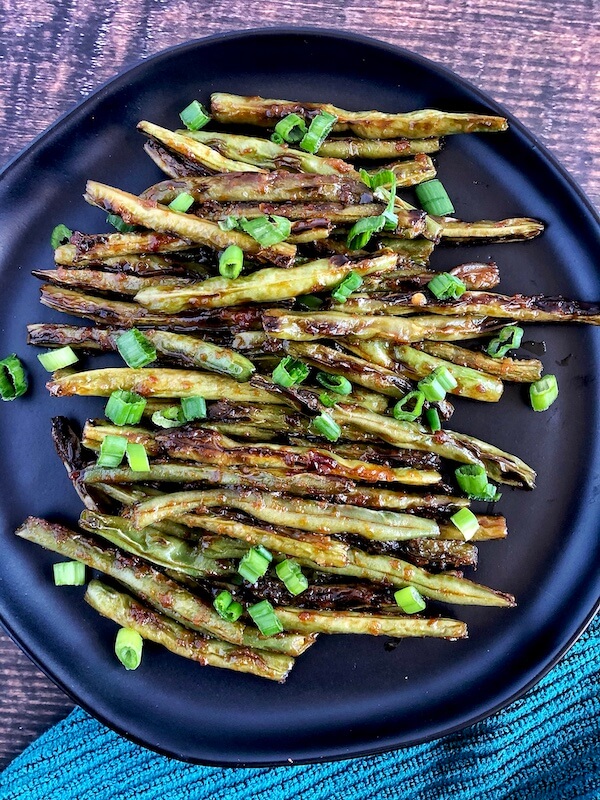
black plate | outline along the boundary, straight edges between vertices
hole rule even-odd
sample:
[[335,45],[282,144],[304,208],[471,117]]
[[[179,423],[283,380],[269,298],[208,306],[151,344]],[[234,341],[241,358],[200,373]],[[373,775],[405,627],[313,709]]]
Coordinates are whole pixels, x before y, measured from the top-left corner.
[[[485,437],[527,459],[540,473],[534,493],[506,490],[499,507],[509,520],[509,539],[482,545],[477,580],[517,595],[518,609],[453,609],[469,625],[471,638],[467,642],[407,641],[388,653],[382,640],[368,637],[324,637],[299,660],[286,686],[216,669],[204,669],[148,645],[141,669],[127,674],[111,654],[115,627],[84,605],[80,589],[55,589],[51,576],[53,556],[11,535],[28,513],[75,520],[81,507],[51,446],[48,423],[52,414],[100,415],[101,400],[50,400],[44,390],[45,373],[24,345],[25,323],[58,318],[37,304],[38,284],[28,271],[52,266],[49,233],[58,221],[88,232],[105,230],[103,215],[81,201],[87,177],[138,192],[161,177],[144,153],[135,125],[141,117],[172,127],[178,124],[178,113],[194,96],[206,101],[213,90],[287,98],[328,100],[347,108],[397,111],[429,106],[460,111],[507,112],[451,73],[413,54],[363,38],[330,32],[269,30],[210,38],[168,50],[120,76],[55,124],[5,170],[0,187],[1,353],[16,351],[26,358],[33,383],[28,397],[0,408],[2,459],[0,614],[11,635],[39,666],[80,704],[116,731],[168,755],[209,764],[273,764],[349,757],[420,742],[463,727],[502,707],[538,680],[575,640],[592,616],[598,600],[600,579],[597,488],[600,475],[597,431],[599,402],[600,340],[595,329],[574,326],[528,327],[527,339],[546,343],[545,368],[559,376],[560,399],[546,414],[533,414],[518,387],[511,386],[497,407],[461,401],[452,427]],[[451,137],[439,159],[440,174],[461,216],[470,219],[528,214],[547,221],[547,233],[533,243],[441,250],[433,261],[437,267],[493,256],[501,267],[503,291],[562,293],[585,299],[600,298],[599,276],[594,262],[600,249],[597,219],[583,195],[550,155],[513,119],[509,134]]]

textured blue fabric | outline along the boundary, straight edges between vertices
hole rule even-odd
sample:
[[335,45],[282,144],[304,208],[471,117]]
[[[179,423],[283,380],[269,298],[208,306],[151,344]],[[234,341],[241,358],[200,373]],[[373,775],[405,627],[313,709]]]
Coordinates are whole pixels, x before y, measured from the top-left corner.
[[600,704],[597,669],[600,662],[600,617],[565,657],[532,691],[503,711],[459,733],[434,742],[382,755],[340,762],[269,769],[225,769],[187,765],[153,754],[111,732],[79,709],[32,744],[0,775],[0,800],[184,800],[296,800],[304,798],[315,800],[460,800],[471,797],[480,800],[560,800],[600,798]]

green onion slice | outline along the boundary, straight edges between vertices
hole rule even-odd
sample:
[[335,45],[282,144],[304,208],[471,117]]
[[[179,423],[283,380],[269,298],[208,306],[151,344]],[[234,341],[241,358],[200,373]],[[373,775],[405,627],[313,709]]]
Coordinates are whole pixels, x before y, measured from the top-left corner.
[[265,548],[257,547],[253,547],[246,553],[240,561],[238,567],[238,572],[245,580],[254,585],[266,573],[272,558],[271,554]]
[[486,352],[493,358],[500,358],[505,356],[509,351],[520,347],[524,331],[520,326],[513,325],[509,325],[500,330],[497,337],[491,339],[486,348]]
[[137,393],[124,390],[116,390],[110,396],[105,408],[105,416],[109,419],[116,425],[133,425],[138,424],[141,420],[147,403],[146,399]]
[[461,490],[471,497],[478,497],[483,495],[488,484],[487,476],[483,465],[476,465],[468,464],[460,467],[455,470],[455,474],[457,482]]
[[173,428],[181,426],[185,424],[186,420],[181,406],[170,406],[166,408],[152,413],[152,421],[156,426],[164,428]]
[[443,401],[446,395],[446,390],[435,370],[434,371],[419,381],[417,385],[418,389],[424,394],[425,398],[428,402],[438,402]]
[[53,565],[54,584],[57,586],[81,586],[85,584],[86,576],[85,565],[77,561],[60,562]]
[[157,356],[156,350],[152,343],[135,327],[116,338],[116,344],[118,351],[123,359],[130,368],[138,369],[156,360]]
[[556,375],[550,374],[543,377],[539,380],[531,384],[529,388],[531,405],[534,411],[545,411],[554,403],[558,396],[559,392]]
[[243,614],[243,606],[238,602],[234,601],[230,592],[223,590],[214,598],[213,605],[219,616],[231,622],[235,622]]
[[219,273],[224,277],[230,279],[235,279],[239,276],[243,269],[244,255],[243,251],[238,245],[230,245],[222,252],[219,258]]
[[307,127],[304,119],[297,114],[291,113],[279,121],[276,125],[271,139],[278,144],[282,144],[283,142],[292,143],[300,142],[307,133]]
[[0,361],[0,396],[3,401],[11,401],[23,395],[27,390],[28,386],[28,382],[23,365],[19,358],[14,353],[1,360]]
[[240,227],[238,218],[234,216],[227,216],[224,220],[220,220],[218,223],[219,228],[224,231],[229,231],[237,229]]
[[488,482],[484,467],[480,465],[464,465],[454,471],[459,487],[472,499],[489,502],[494,502],[500,499],[501,495],[493,484]]
[[139,472],[148,472],[150,468],[147,452],[143,444],[132,442],[128,442],[126,448],[127,460],[132,471]]
[[142,660],[143,640],[140,634],[136,631],[126,628],[120,628],[117,634],[115,644],[115,652],[119,660],[127,670],[134,670],[138,668]]
[[99,456],[97,461],[97,465],[102,467],[115,468],[121,464],[127,448],[127,440],[125,437],[116,435],[106,435],[101,444]]
[[291,234],[291,222],[287,218],[274,215],[268,216],[264,216],[248,220],[244,218],[240,218],[240,227],[263,247],[270,247],[283,241]]
[[276,565],[276,573],[279,578],[284,584],[286,588],[292,595],[296,596],[302,593],[308,588],[308,581],[297,562],[287,559]]
[[301,361],[290,356],[285,356],[272,372],[272,378],[273,382],[283,387],[288,388],[303,382],[308,376],[310,372],[310,368]]
[[426,604],[420,593],[413,586],[409,586],[399,590],[394,593],[394,597],[398,606],[406,613],[409,614],[418,613],[426,608]]
[[118,232],[123,233],[127,233],[135,231],[136,227],[135,225],[128,224],[123,220],[121,216],[113,214],[108,214],[106,218],[107,223],[113,226]]
[[495,502],[499,500],[502,495],[497,490],[496,486],[488,482],[485,488],[481,495],[473,495],[472,498],[473,499],[486,502]]
[[185,421],[190,421],[200,419],[205,419],[207,416],[207,408],[205,399],[199,395],[181,398],[181,410]]
[[350,381],[344,377],[339,375],[334,375],[324,372],[318,372],[315,379],[325,388],[337,394],[344,395],[349,395],[352,391],[352,385]]
[[337,423],[333,419],[330,415],[323,412],[317,417],[313,419],[310,425],[310,429],[312,432],[323,436],[332,442],[336,442],[341,437],[341,429]]
[[322,392],[319,396],[319,401],[325,406],[330,408],[335,406],[335,405],[339,400],[340,398],[333,397],[326,392]]
[[297,297],[297,301],[300,305],[309,310],[316,310],[322,306],[324,301],[320,298],[314,295],[305,295]]
[[446,392],[456,388],[458,384],[450,369],[444,366],[442,366],[435,369],[434,373],[437,379]]
[[454,207],[442,183],[437,178],[420,184],[415,187],[417,197],[423,209],[429,214],[440,216],[446,216],[455,212]]
[[187,212],[194,203],[194,198],[188,193],[182,192],[170,203],[168,204],[168,208],[173,211],[183,213]]
[[248,612],[262,635],[267,637],[272,636],[283,631],[283,626],[276,615],[273,607],[268,600],[264,600],[249,607]]
[[463,535],[466,541],[472,539],[479,528],[479,523],[475,514],[469,508],[462,508],[449,518],[451,521]]
[[70,346],[66,346],[38,355],[38,358],[43,367],[49,372],[53,372],[59,369],[72,365],[78,361],[78,357]]
[[337,116],[321,111],[318,115],[313,118],[307,131],[301,140],[299,144],[300,149],[313,154],[317,152],[331,131],[338,120]]
[[349,296],[361,286],[363,282],[362,278],[358,273],[351,271],[331,294],[332,298],[339,303],[345,303]]
[[422,413],[425,400],[425,394],[421,391],[412,391],[407,394],[400,400],[396,403],[392,411],[394,418],[400,421],[415,421]]
[[73,233],[73,231],[63,224],[59,224],[52,230],[50,242],[52,249],[56,250],[59,246],[68,242]]
[[[387,205],[383,214],[358,220],[349,231],[347,238],[347,245],[349,249],[356,250],[364,248],[374,234],[384,229],[389,230],[394,230],[398,224],[397,216],[394,212],[396,193],[396,177],[391,170],[382,170],[381,172],[369,176],[369,185],[376,188],[376,195],[384,200],[387,196]],[[383,184],[391,183],[389,192],[383,188]]]
[[426,412],[426,417],[427,423],[433,433],[441,430],[441,424],[439,414],[437,409],[433,408],[429,408]]
[[426,285],[430,292],[438,299],[443,300],[459,298],[466,290],[466,286],[460,279],[449,273],[439,273]]
[[196,131],[204,127],[210,120],[210,116],[209,115],[201,103],[195,100],[182,110],[179,115],[183,123],[188,130]]

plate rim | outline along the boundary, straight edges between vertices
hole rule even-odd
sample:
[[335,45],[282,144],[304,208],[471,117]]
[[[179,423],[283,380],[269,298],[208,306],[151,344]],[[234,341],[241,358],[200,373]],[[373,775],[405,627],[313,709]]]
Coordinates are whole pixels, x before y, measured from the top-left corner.
[[[8,160],[0,170],[0,180],[6,178],[22,159],[39,146],[61,125],[93,103],[104,93],[142,70],[149,64],[183,51],[190,50],[202,45],[263,36],[275,38],[282,36],[311,37],[317,36],[356,43],[386,51],[390,55],[404,57],[440,74],[477,98],[482,105],[507,119],[510,127],[518,131],[577,196],[595,224],[600,227],[600,214],[580,184],[544,143],[499,102],[448,67],[409,49],[395,45],[374,37],[349,31],[313,26],[281,26],[277,25],[216,33],[175,44],[127,65],[62,114]],[[351,752],[295,759],[254,761],[219,760],[184,757],[164,747],[152,745],[113,722],[70,689],[23,644],[0,608],[0,622],[11,639],[31,661],[38,668],[77,705],[109,729],[127,740],[148,750],[184,763],[221,768],[246,768],[277,767],[340,761],[377,755],[426,743],[451,735],[474,725],[497,713],[522,697],[545,677],[563,658],[589,627],[600,609],[600,596],[578,628],[543,668],[512,694],[490,708],[439,732],[411,738],[399,744],[368,747],[359,746]]]

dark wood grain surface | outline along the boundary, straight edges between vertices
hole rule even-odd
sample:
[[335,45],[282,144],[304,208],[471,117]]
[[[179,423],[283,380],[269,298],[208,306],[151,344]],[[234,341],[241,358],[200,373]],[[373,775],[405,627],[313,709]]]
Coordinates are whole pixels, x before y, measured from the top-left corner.
[[[4,163],[58,117],[118,71],[169,46],[211,34],[262,26],[297,25],[327,27],[363,33],[407,48],[446,65],[506,105],[548,146],[581,184],[594,203],[600,206],[600,137],[597,132],[600,103],[600,0],[455,0],[422,0],[418,3],[401,0],[280,0],[276,3],[263,0],[127,0],[124,4],[98,0],[5,0],[0,5],[0,164]],[[72,709],[72,702],[31,664],[6,635],[0,635],[0,768],[6,765],[25,745]]]

